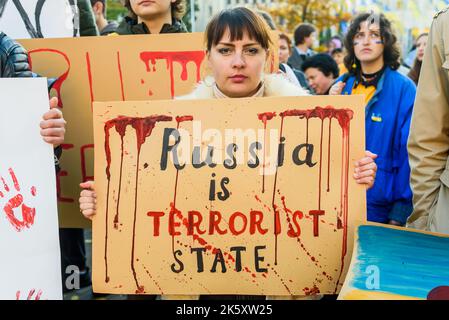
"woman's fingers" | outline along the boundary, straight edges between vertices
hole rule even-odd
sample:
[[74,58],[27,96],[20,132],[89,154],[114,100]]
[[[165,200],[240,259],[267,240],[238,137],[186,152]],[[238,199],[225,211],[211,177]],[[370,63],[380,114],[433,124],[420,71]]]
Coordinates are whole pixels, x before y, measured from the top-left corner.
[[374,170],[370,169],[366,170],[354,173],[354,178],[357,179],[363,178],[366,177],[373,177],[374,179],[376,172]]
[[87,182],[80,183],[80,187],[84,189],[89,189],[93,190],[94,188],[94,181],[85,181]]
[[374,177],[370,176],[368,177],[366,177],[354,180],[359,184],[364,184],[368,189],[372,187],[374,183]]

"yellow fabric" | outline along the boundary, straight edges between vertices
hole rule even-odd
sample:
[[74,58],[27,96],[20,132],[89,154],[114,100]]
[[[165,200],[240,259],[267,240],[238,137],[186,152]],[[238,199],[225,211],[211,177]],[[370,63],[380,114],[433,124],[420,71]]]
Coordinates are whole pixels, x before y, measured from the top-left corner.
[[348,71],[345,66],[344,63],[342,63],[338,65],[339,69],[339,75],[341,76],[348,72]]
[[356,95],[358,94],[365,95],[365,103],[368,104],[368,103],[374,95],[376,91],[376,87],[372,86],[366,87],[364,85],[360,84],[359,85],[355,87],[352,91],[352,95]]

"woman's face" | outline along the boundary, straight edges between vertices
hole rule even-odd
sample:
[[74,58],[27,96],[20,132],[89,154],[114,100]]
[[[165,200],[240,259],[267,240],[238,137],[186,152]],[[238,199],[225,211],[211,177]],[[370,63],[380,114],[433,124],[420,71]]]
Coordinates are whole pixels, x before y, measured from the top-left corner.
[[417,42],[417,57],[418,61],[422,61],[424,56],[425,49],[427,44],[428,37],[427,35],[419,38]]
[[305,71],[306,76],[310,86],[314,91],[317,95],[323,95],[327,93],[335,80],[332,75],[326,76],[322,71],[317,68],[310,67],[312,68],[307,68]]
[[366,63],[371,63],[377,61],[383,57],[384,47],[382,39],[379,25],[375,23],[373,24],[369,24],[366,21],[360,24],[360,29],[354,37],[353,41],[354,45],[354,51],[356,56],[359,61]]
[[171,4],[177,0],[130,0],[131,7],[133,11],[139,18],[146,19],[150,19],[156,17],[164,16],[170,14],[171,14]]
[[257,42],[249,38],[248,34],[245,32],[241,40],[230,41],[230,34],[228,29],[218,44],[212,47],[208,55],[209,66],[211,67],[215,81],[219,89],[230,98],[249,97],[256,93],[262,80],[262,76],[268,55],[267,51]]
[[287,41],[284,39],[280,38],[279,41],[279,62],[282,63],[287,63],[290,53],[289,47]]

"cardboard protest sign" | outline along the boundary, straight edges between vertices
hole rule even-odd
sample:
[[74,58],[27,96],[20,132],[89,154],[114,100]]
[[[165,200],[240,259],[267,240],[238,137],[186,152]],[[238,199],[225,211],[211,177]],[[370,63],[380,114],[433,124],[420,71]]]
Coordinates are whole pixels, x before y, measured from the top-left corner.
[[445,235],[377,224],[359,225],[355,231],[355,244],[349,271],[339,297],[343,300],[412,300],[416,299],[429,300],[449,299],[449,271],[447,267],[449,262],[449,236]]
[[78,35],[78,21],[76,0],[60,0],[56,1],[44,0],[0,0],[0,30],[5,33],[10,37],[14,39],[41,38],[72,37]]
[[62,287],[57,215],[56,182],[53,151],[53,147],[44,142],[40,134],[40,124],[43,115],[49,108],[46,79],[0,79],[2,106],[0,110],[0,249],[2,260],[0,267],[0,299],[34,300],[45,299],[62,299]]
[[352,177],[354,161],[364,156],[364,104],[362,96],[328,97],[300,97],[134,102],[94,103],[95,163],[95,189],[97,193],[97,213],[93,221],[93,263],[94,291],[116,293],[308,295],[339,292],[349,263],[354,220],[366,220],[365,187],[356,184]]
[[[29,52],[33,71],[39,74],[58,79],[53,86],[52,94],[58,95],[67,123],[67,131],[61,163],[62,170],[58,176],[58,196],[60,216],[60,226],[65,227],[86,227],[90,225],[89,221],[80,215],[77,201],[80,193],[79,182],[93,180],[93,156],[92,101],[116,101],[165,99],[186,94],[192,91],[196,83],[207,75],[203,37],[202,33],[188,34],[138,35],[126,36],[91,37],[72,39],[45,39],[23,40],[21,42]],[[277,70],[275,61],[266,66],[270,69]]]

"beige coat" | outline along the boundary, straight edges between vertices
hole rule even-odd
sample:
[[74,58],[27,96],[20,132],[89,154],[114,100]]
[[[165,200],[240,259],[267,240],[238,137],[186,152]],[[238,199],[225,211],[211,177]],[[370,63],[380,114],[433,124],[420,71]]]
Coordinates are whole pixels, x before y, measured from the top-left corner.
[[447,8],[435,16],[431,28],[423,62],[413,114],[408,144],[409,158],[411,170],[411,184],[413,192],[414,211],[407,221],[408,227],[445,233],[449,233],[449,12]]
[[[299,86],[292,84],[284,75],[280,74],[271,74],[264,77],[264,83],[265,87],[264,92],[264,97],[284,96],[302,96],[309,95],[308,91]],[[182,100],[207,99],[215,99],[213,88],[213,77],[209,77],[204,80],[206,81],[200,83],[193,92],[187,95],[176,98]]]

